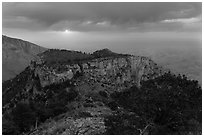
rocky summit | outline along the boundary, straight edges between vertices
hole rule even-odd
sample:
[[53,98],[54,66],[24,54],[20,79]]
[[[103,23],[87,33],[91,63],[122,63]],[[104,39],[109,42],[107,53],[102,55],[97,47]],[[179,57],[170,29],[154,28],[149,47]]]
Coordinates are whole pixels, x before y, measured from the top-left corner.
[[[182,89],[170,83],[171,79],[175,78],[180,79],[164,69],[149,58],[146,57],[115,53],[107,49],[100,50],[90,54],[75,51],[51,49],[40,54],[33,60],[27,68],[13,79],[3,82],[3,134],[66,134],[70,135],[83,134],[121,134],[150,134],[156,132],[157,127],[149,124],[151,118],[142,116],[147,116],[142,108],[147,101],[139,100],[140,93],[142,99],[150,99],[148,96],[156,91],[160,92],[164,85],[166,89],[177,88]],[[132,106],[142,105],[133,109],[122,105],[125,105],[120,103],[124,101],[127,103],[137,96],[137,100],[132,102]],[[134,87],[135,89],[131,97],[128,90]],[[196,119],[192,119],[194,123],[199,124]],[[148,85],[155,88],[147,89]],[[151,92],[150,89],[158,88]],[[144,98],[141,94],[147,94]],[[145,108],[153,108],[158,105],[154,106]],[[137,101],[142,101],[135,105]],[[188,84],[188,80],[183,77],[186,81]],[[117,102],[123,97],[122,101]],[[154,115],[154,113],[147,112],[150,114]],[[148,103],[150,106],[154,103]],[[124,124],[120,126],[116,124]],[[159,85],[160,81],[163,84]],[[143,85],[147,86],[145,89]],[[128,93],[128,95],[124,94],[122,93]],[[140,108],[142,110],[136,111]],[[165,83],[166,78],[168,81]],[[161,111],[158,109],[153,109],[156,110]]]

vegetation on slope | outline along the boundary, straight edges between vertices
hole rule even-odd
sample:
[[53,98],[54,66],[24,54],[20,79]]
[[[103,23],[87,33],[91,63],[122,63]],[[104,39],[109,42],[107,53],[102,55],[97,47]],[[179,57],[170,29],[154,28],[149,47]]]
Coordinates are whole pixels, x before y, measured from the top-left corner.
[[[186,76],[177,76],[167,73],[166,74],[157,78],[153,80],[144,81],[140,89],[134,86],[124,92],[120,93],[115,93],[111,95],[115,100],[115,104],[135,114],[133,118],[123,114],[122,116],[120,111],[114,115],[109,117],[106,122],[109,129],[106,134],[124,134],[133,133],[139,130],[141,134],[201,134],[202,116],[202,91],[197,81],[191,80],[187,80]],[[124,124],[126,119],[126,123],[128,122],[131,124]],[[133,128],[130,132],[130,128]]]
[[12,80],[8,80],[4,82],[3,81],[2,88],[2,96],[3,96],[2,100],[3,106],[11,101],[11,99],[25,90],[25,87],[26,85],[29,81],[33,74],[33,73],[28,66],[26,69],[14,78]]
[[56,49],[52,49],[48,50],[43,53],[39,54],[40,57],[44,60],[46,65],[49,66],[58,65],[68,64],[72,64],[81,62],[86,61],[93,59],[99,58],[110,57],[115,57],[128,56],[125,54],[121,54],[115,53],[107,49],[104,49],[93,52],[92,54],[88,53],[83,53],[79,51],[62,50]]
[[48,66],[51,65],[56,64],[60,65],[61,64],[68,64],[73,63],[77,61],[87,60],[93,58],[91,54],[88,54],[77,51],[62,50],[56,49],[52,49],[48,50],[38,56],[41,56],[42,58]]
[[[76,99],[75,98],[79,95],[78,94],[71,85],[67,85],[65,89],[65,85],[69,82],[64,82],[66,83],[62,83],[61,87],[58,85],[53,85],[49,87],[47,87],[41,91],[42,93],[41,95],[39,94],[28,97],[26,101],[21,101],[15,105],[17,106],[13,108],[10,113],[6,110],[3,116],[3,134],[21,134],[29,131],[34,128],[40,123],[44,122],[47,119],[52,118],[68,111],[68,108],[65,106]],[[10,123],[11,124],[15,125],[14,126],[9,127]]]

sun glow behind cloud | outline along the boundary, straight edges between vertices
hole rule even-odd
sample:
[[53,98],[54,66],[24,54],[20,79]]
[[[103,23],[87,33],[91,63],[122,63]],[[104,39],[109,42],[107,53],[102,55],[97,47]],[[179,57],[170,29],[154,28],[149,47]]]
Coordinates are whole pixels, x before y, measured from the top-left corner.
[[71,33],[71,30],[67,29],[63,32],[66,33]]

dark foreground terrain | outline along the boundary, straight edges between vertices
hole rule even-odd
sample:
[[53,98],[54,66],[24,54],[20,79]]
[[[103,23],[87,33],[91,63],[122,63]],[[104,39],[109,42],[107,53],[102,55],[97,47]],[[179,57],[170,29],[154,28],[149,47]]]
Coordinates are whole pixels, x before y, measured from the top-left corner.
[[3,115],[2,122],[3,134],[25,134],[38,135],[45,134],[54,135],[58,134],[77,135],[81,134],[98,135],[117,135],[162,134],[174,135],[177,134],[202,134],[202,90],[197,81],[188,79],[185,75],[175,75],[171,72],[162,68],[149,58],[145,57],[120,54],[114,53],[107,49],[105,49],[89,54],[75,51],[61,50],[48,50],[42,53],[22,72],[13,79],[3,83]]

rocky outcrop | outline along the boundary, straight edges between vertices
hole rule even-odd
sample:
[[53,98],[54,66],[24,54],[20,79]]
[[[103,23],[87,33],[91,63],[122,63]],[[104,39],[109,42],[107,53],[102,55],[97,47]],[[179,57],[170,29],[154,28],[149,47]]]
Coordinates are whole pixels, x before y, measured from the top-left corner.
[[134,56],[127,56],[125,57],[119,57],[115,58],[111,57],[101,58],[94,59],[86,62],[67,65],[66,66],[64,71],[59,73],[56,69],[50,68],[45,65],[38,64],[33,67],[34,65],[34,61],[31,65],[34,70],[35,74],[35,76],[38,76],[40,80],[41,86],[44,87],[48,86],[52,84],[57,84],[63,82],[67,80],[71,80],[74,76],[82,72],[89,82],[96,82],[98,81],[112,85],[115,84],[115,86],[123,84],[128,82],[136,84],[139,88],[140,84],[140,81],[154,78],[164,73],[165,71],[150,59],[146,57]]

